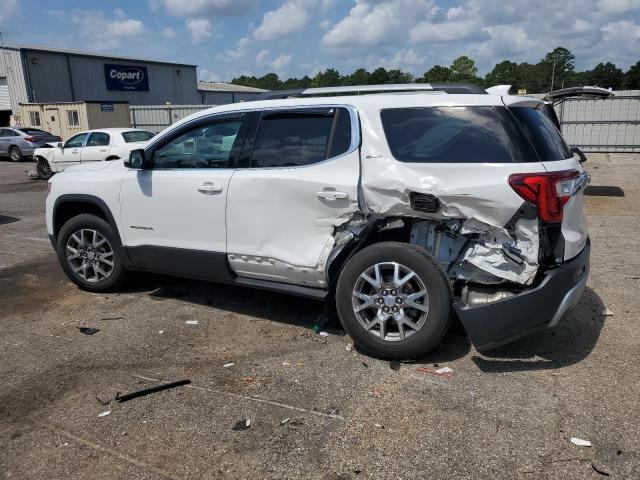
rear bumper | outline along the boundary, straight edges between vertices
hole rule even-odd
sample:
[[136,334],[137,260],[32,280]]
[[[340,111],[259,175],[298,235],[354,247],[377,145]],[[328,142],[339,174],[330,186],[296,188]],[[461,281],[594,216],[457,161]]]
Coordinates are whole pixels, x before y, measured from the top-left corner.
[[582,252],[574,258],[555,269],[548,271],[540,284],[536,287],[509,298],[481,306],[471,307],[462,302],[454,303],[454,307],[472,342],[478,351],[491,349],[505,344],[544,328],[555,326],[567,311],[571,309],[578,301],[586,284],[589,271],[590,245],[589,240]]

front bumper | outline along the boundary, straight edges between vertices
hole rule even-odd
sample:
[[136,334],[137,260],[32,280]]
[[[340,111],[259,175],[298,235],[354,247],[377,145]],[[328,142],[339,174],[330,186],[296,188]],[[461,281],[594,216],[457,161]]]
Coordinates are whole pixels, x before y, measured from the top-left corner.
[[590,242],[588,241],[582,252],[576,257],[556,268],[547,272],[541,283],[536,287],[506,299],[479,306],[471,307],[462,302],[454,302],[454,308],[476,349],[482,351],[500,346],[544,328],[555,326],[564,314],[577,303],[586,284],[590,263]]

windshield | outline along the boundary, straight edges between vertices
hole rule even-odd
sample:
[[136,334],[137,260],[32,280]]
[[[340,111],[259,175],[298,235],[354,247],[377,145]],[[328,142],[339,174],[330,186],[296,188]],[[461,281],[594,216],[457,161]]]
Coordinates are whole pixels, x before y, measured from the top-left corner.
[[527,107],[514,107],[510,109],[516,118],[538,154],[540,161],[550,161],[566,159],[573,157],[560,132],[545,112],[539,109]]
[[145,142],[151,139],[155,134],[151,132],[147,131],[129,131],[127,132],[123,132],[122,135],[126,143],[130,143],[141,142]]
[[16,129],[28,135],[44,135],[51,136],[51,134],[50,133],[39,129],[34,129],[31,128],[27,129]]

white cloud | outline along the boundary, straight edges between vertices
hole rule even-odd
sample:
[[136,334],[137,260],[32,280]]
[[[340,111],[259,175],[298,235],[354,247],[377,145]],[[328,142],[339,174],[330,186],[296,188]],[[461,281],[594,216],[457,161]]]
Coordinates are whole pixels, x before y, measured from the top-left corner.
[[139,37],[145,33],[145,28],[141,21],[129,18],[125,16],[121,17],[117,20],[113,20],[102,11],[90,11],[76,10],[71,13],[69,20],[76,26],[75,29],[79,37],[83,39],[88,48],[100,51],[107,51],[121,47],[124,41]]
[[185,24],[190,33],[192,43],[196,44],[201,42],[208,38],[213,36],[210,22],[206,19],[202,18],[196,18],[192,19],[187,19]]
[[264,66],[267,62],[267,58],[269,54],[269,50],[261,50],[256,56],[256,65],[259,66]]
[[300,1],[289,1],[284,3],[275,10],[269,11],[264,14],[262,22],[253,33],[256,39],[261,40],[270,40],[286,36],[302,31],[306,25],[308,20],[307,5]]
[[467,39],[481,32],[480,27],[473,21],[466,20],[464,21],[454,21],[438,23],[424,22],[418,24],[410,30],[410,40],[415,43],[428,42],[436,43],[458,41]]
[[640,10],[640,2],[637,0],[600,0],[597,5],[599,12],[606,14],[610,14],[615,15]]
[[251,37],[245,36],[238,41],[234,49],[229,49],[224,52],[217,55],[216,58],[221,61],[238,60],[242,58],[246,57],[249,52],[249,48],[251,44]]
[[331,25],[331,22],[327,19],[322,19],[318,24],[319,27],[324,30],[328,29]]
[[259,4],[261,0],[150,0],[149,3],[152,10],[157,10],[163,8],[167,13],[176,16],[196,17],[210,15],[244,15],[253,12]]
[[177,37],[177,33],[176,32],[172,27],[168,26],[163,29],[161,33],[162,37],[170,39],[176,38]]
[[271,68],[272,68],[277,71],[281,69],[289,64],[293,56],[294,55],[281,53],[278,57],[277,57],[269,64]]
[[218,74],[207,69],[198,67],[197,77],[199,81],[210,82],[216,82],[220,80],[220,78]]

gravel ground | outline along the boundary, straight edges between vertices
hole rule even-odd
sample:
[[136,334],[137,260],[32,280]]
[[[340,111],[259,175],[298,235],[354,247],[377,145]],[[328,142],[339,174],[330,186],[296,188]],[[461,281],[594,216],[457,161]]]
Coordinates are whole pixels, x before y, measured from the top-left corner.
[[[592,273],[580,304],[557,327],[485,354],[477,353],[459,327],[448,334],[439,348],[424,359],[392,369],[390,364],[347,349],[351,341],[337,329],[324,339],[311,330],[323,307],[317,303],[273,293],[137,273],[119,294],[93,294],[80,291],[67,281],[47,240],[43,217],[46,183],[27,179],[23,173],[31,164],[0,163],[0,479],[148,479],[289,478],[348,479],[515,478],[640,478],[640,356],[638,322],[640,259],[634,253],[640,244],[640,155],[588,155],[592,186],[619,186],[625,196],[586,196],[586,211],[592,239]],[[193,383],[120,403],[107,403],[114,395],[187,378]],[[437,365],[454,369],[450,378],[429,374]],[[571,436],[592,441],[592,448],[572,445]],[[99,328],[95,335],[84,335],[78,327]],[[249,429],[233,429],[248,418]]]

